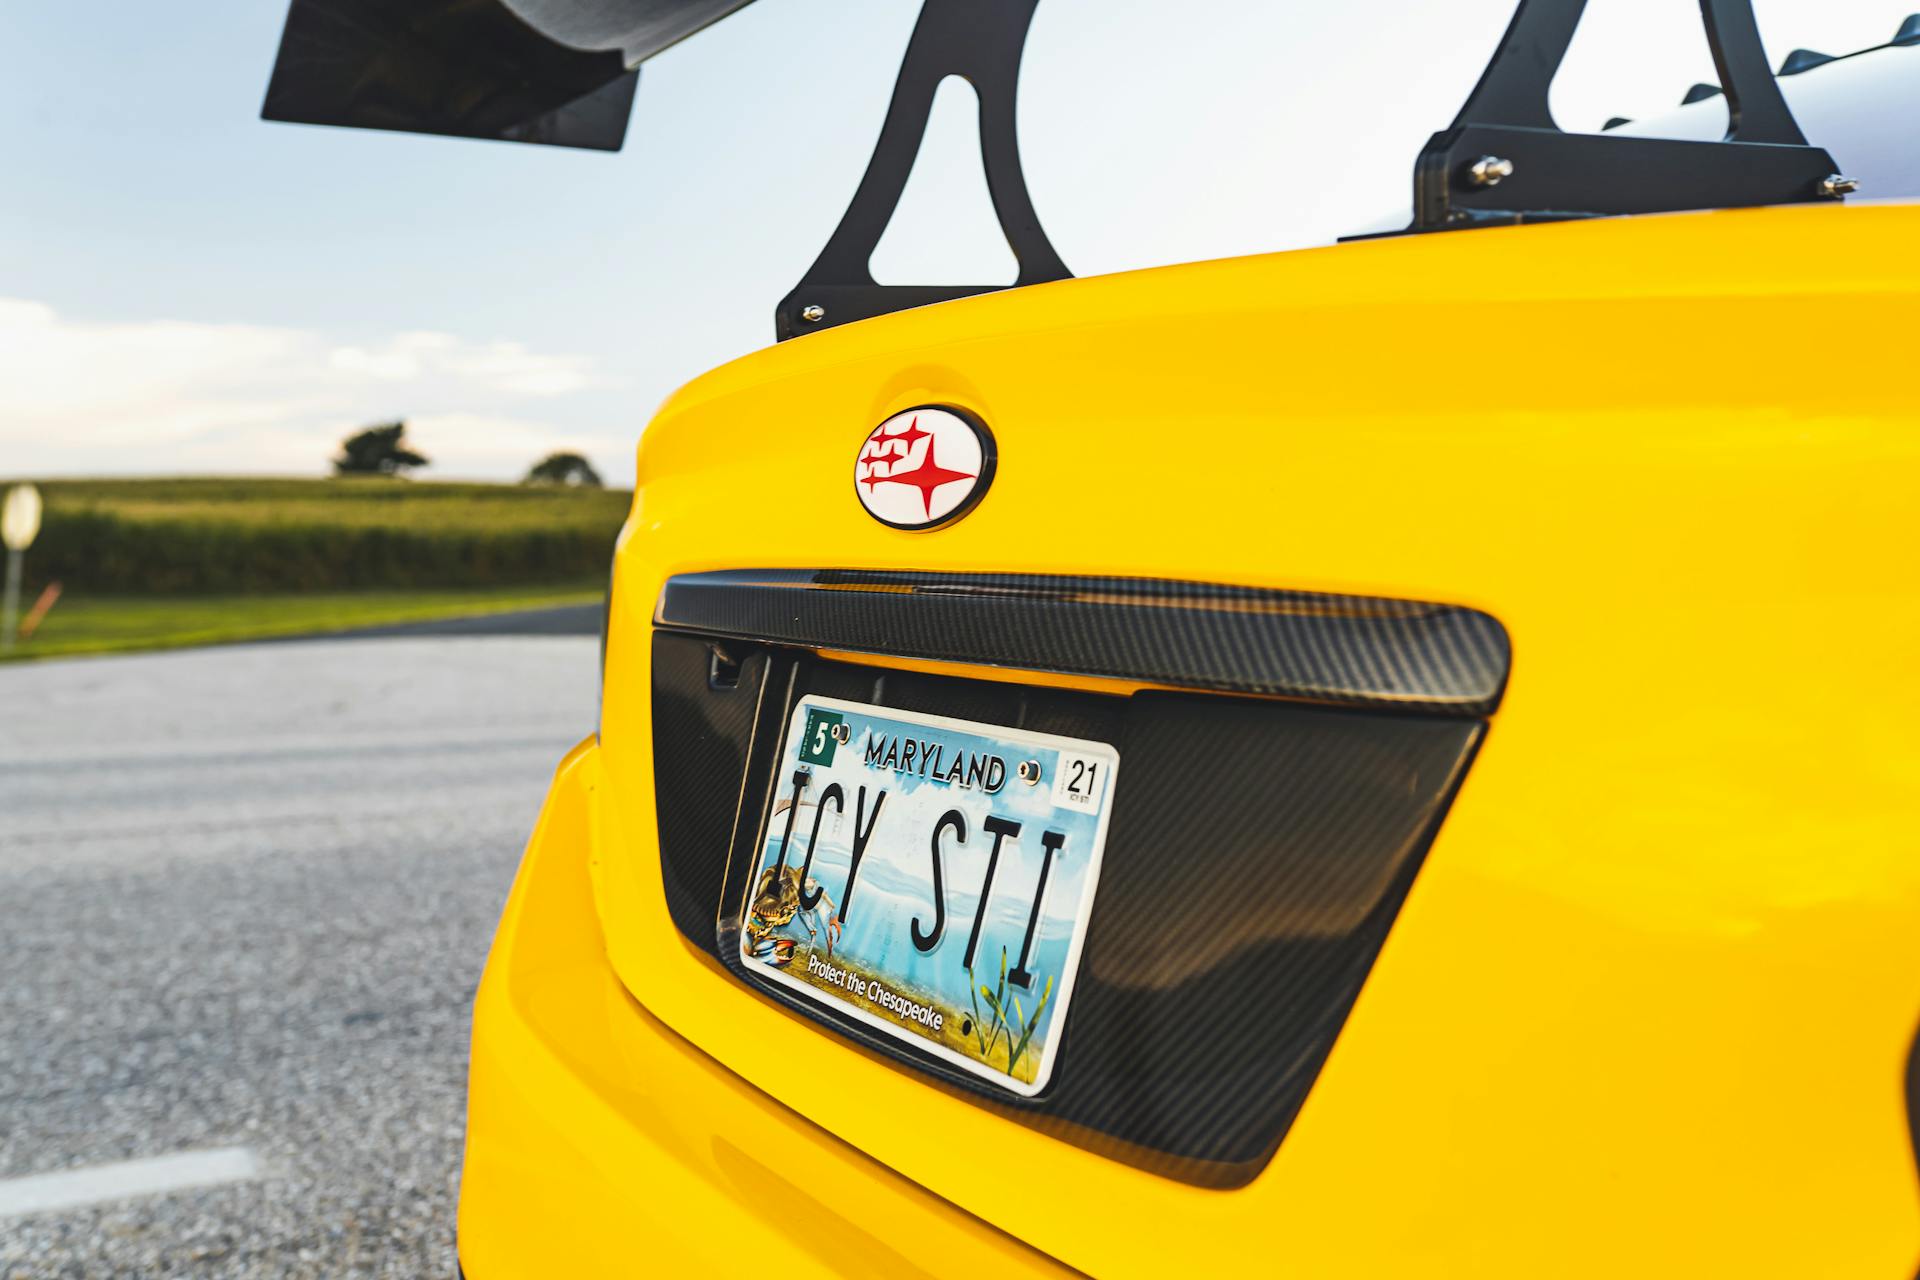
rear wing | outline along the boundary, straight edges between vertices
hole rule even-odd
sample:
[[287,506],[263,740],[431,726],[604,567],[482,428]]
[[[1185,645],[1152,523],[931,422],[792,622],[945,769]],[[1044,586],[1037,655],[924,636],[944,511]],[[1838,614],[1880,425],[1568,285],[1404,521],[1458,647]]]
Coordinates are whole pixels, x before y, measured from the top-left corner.
[[[751,0],[293,0],[263,115],[275,119],[617,150],[624,137],[640,62]],[[1433,135],[1414,162],[1414,220],[1396,235],[1500,224],[1719,207],[1841,201],[1857,184],[1835,171],[1831,155],[1804,137],[1768,64],[1749,0],[1698,0],[1728,113],[1724,136],[1706,140],[1562,132],[1548,110],[1547,95],[1587,0],[1517,0],[1514,17],[1479,81],[1451,125]],[[1014,123],[1019,64],[1037,0],[924,0],[873,155],[843,218],[816,261],[775,309],[778,339],[1006,286],[892,286],[876,283],[867,264],[894,213],[924,136],[936,88],[949,75],[970,81],[978,97],[981,158],[996,216],[1020,267],[1013,288],[1071,276],[1040,225],[1023,177]]]
[[292,0],[262,113],[268,120],[524,142],[613,151],[622,145],[636,89],[640,62],[747,4],[751,0]]

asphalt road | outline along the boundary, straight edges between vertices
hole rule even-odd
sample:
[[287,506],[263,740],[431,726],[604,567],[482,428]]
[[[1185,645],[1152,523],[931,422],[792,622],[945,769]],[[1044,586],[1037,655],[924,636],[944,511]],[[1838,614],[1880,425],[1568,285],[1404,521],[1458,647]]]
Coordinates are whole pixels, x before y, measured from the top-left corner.
[[[440,636],[276,644],[0,667],[0,1276],[451,1276],[469,1008],[496,917],[557,758],[593,727],[598,643],[591,637]],[[53,1185],[70,1197],[116,1193],[101,1165],[182,1155],[222,1165],[222,1184],[25,1212],[18,1205]],[[185,1165],[163,1162],[122,1173],[135,1182]]]

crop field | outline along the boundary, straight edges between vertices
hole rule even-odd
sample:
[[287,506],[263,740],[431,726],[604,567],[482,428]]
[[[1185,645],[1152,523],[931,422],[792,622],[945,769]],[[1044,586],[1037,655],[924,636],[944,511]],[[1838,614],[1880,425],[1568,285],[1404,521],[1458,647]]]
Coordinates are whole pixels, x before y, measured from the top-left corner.
[[62,593],[37,630],[8,656],[16,659],[212,643],[595,601],[605,590],[613,545],[632,498],[626,490],[436,483],[370,477],[333,479],[155,479],[38,481],[46,506],[41,534],[26,555],[23,609],[52,581]]
[[373,477],[325,479],[227,479],[77,480],[41,482],[47,510],[42,533],[27,560],[29,588],[57,579],[69,590],[91,596],[475,588],[552,584],[602,578],[632,495],[614,490],[420,482]]

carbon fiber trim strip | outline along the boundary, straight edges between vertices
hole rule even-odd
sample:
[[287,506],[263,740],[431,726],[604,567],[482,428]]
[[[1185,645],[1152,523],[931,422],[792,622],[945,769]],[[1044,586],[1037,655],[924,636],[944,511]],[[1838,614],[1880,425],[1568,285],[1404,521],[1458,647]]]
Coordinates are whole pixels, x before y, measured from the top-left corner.
[[1134,679],[1185,687],[1476,717],[1490,713],[1499,702],[1511,658],[1508,636],[1498,620],[1471,608],[1406,600],[1257,589],[1149,578],[739,569],[669,578],[657,605],[656,624],[706,635],[886,655]]

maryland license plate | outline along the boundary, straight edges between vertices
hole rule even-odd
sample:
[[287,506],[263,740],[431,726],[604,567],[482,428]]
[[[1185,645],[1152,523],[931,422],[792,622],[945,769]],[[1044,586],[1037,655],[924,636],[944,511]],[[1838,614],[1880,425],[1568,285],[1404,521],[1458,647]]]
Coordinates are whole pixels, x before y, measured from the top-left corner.
[[766,836],[742,926],[741,958],[751,970],[1025,1097],[1038,1093],[1050,1079],[1091,909],[1108,822],[1119,755],[1107,744],[807,695],[790,717]]

